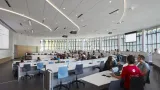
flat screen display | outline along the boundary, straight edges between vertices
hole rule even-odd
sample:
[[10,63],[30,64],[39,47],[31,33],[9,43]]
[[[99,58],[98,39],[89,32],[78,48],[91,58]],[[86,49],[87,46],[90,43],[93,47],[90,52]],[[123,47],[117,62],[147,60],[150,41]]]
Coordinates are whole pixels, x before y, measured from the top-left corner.
[[0,49],[9,49],[9,30],[0,24]]
[[133,33],[129,34],[125,34],[125,42],[135,42],[136,40],[136,33]]

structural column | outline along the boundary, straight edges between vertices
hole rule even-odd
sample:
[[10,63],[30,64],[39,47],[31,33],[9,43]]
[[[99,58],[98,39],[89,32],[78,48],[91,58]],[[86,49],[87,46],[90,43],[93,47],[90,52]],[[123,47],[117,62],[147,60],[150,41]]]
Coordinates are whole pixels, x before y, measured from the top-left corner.
[[118,40],[117,43],[118,47],[116,48],[119,49],[121,52],[122,50],[120,50],[120,36],[120,35],[117,36]]
[[145,50],[146,46],[145,43],[146,43],[145,38],[145,30],[142,30],[142,51],[145,52],[147,52]]

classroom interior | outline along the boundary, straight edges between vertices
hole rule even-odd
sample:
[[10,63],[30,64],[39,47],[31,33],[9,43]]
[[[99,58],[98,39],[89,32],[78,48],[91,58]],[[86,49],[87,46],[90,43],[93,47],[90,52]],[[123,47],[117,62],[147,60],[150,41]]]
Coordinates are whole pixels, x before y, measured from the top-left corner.
[[[90,90],[88,89],[97,90],[160,90],[160,10],[159,12],[160,4],[160,0],[0,0],[0,90]],[[138,69],[139,75],[132,76],[129,72],[136,73]],[[129,71],[128,67],[132,67],[137,68]],[[126,86],[127,79],[129,75],[129,80]]]

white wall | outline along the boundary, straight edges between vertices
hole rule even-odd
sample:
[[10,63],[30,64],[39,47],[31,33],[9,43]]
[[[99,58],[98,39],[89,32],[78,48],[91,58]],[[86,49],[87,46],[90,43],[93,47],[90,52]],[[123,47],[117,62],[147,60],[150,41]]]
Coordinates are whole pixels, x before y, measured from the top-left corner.
[[0,49],[0,59],[8,57],[11,57],[11,55],[13,60],[14,56],[14,45],[22,45],[35,46],[39,46],[40,44],[40,40],[42,39],[38,38],[29,36],[27,36],[20,34],[13,32],[15,31],[10,30],[10,28],[9,28],[4,24],[0,21],[0,24],[4,26],[9,29],[9,49],[5,49],[5,50]]
[[[13,36],[14,34],[15,33],[11,30],[9,30],[9,49],[3,49],[5,50],[0,49],[0,59],[8,57],[11,57],[13,54],[14,48],[13,47],[15,43],[15,41],[13,40],[15,40]],[[0,24],[4,25],[1,23],[0,23]],[[7,27],[6,26],[6,28],[7,28]]]
[[21,34],[16,33],[14,36],[16,39],[16,45],[21,45],[34,46],[40,46],[40,40],[42,40],[36,37],[28,36]]

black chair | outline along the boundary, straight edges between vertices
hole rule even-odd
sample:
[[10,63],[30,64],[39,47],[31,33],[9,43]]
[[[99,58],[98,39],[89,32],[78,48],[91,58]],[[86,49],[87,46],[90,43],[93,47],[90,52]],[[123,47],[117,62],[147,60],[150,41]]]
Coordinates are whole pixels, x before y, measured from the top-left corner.
[[110,82],[108,90],[125,90],[120,86],[121,80],[116,80],[118,81],[111,81],[111,84]]
[[144,78],[142,77],[131,77],[130,82],[130,90],[144,90]]
[[28,71],[32,70],[31,69],[31,65],[29,64],[24,64],[23,69],[26,73],[22,78],[23,79],[27,79],[27,78],[31,79],[31,77],[28,73]]
[[96,66],[93,67],[93,71],[95,69],[99,69],[99,72],[102,72],[105,64],[103,60],[102,62],[101,60],[100,65]]
[[150,77],[149,79],[150,73],[150,69],[147,73],[146,79],[145,83],[150,84]]
[[19,66],[19,63],[21,62],[19,62],[14,63],[18,66]]
[[85,83],[81,82],[83,81],[78,80],[77,75],[82,74],[83,74],[83,64],[79,64],[78,66],[77,64],[75,70],[76,80],[72,81],[71,84],[72,84],[76,83],[76,87],[79,88],[79,83],[83,84],[84,87],[85,85]]

